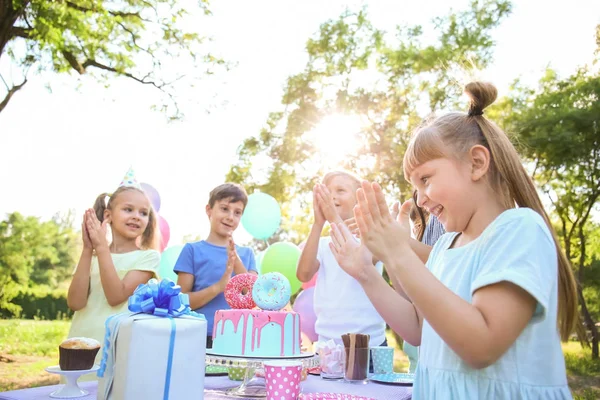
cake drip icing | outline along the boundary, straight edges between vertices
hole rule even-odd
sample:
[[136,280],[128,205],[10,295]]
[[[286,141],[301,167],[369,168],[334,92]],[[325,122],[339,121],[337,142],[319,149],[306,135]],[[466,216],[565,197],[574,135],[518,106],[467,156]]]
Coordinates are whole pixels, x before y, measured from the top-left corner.
[[[280,355],[284,356],[285,331],[284,327],[286,318],[291,315],[293,324],[292,335],[292,342],[295,348],[296,341],[301,339],[296,337],[296,320],[298,314],[294,312],[274,311],[240,309],[236,310],[227,310],[226,314],[221,310],[216,312],[213,330],[213,337],[216,337],[217,324],[221,321],[220,335],[224,335],[225,323],[229,319],[233,324],[235,333],[237,333],[241,318],[243,319],[242,338],[242,355],[246,354],[246,335],[250,317],[252,317],[251,351],[253,351],[261,345],[260,341],[261,337],[260,332],[267,324],[272,323],[278,324],[281,328],[281,342]],[[297,346],[300,347],[300,342]]]

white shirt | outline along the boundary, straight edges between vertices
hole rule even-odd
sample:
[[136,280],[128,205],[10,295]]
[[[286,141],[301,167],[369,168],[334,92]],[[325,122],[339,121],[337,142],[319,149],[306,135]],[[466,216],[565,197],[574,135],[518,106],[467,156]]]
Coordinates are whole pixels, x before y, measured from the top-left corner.
[[[337,262],[329,246],[331,237],[321,237],[319,243],[316,259],[320,262],[314,296],[314,309],[317,317],[315,329],[320,341],[324,340],[333,339],[341,343],[341,335],[347,333],[353,333],[370,334],[370,346],[379,346],[385,341],[385,322],[376,310],[358,282],[344,271]],[[380,261],[375,267],[381,275],[383,269],[383,265]]]

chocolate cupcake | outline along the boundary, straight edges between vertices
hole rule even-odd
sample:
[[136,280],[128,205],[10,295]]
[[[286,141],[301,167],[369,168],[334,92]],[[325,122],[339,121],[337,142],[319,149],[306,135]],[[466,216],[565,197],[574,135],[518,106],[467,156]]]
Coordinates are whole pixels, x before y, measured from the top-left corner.
[[100,343],[95,339],[80,337],[68,338],[59,345],[59,363],[61,370],[87,370],[93,367],[95,358],[100,348]]

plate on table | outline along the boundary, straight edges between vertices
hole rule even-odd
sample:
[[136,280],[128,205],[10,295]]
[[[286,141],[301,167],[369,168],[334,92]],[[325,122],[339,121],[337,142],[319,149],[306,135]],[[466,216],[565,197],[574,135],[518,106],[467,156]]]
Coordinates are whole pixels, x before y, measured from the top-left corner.
[[321,371],[320,367],[316,367],[308,369],[308,374],[313,375],[315,375],[320,376],[321,372]]
[[291,356],[266,356],[236,355],[226,354],[212,351],[209,349],[207,349],[206,354],[210,356],[216,356],[232,358],[239,359],[249,359],[266,360],[270,360],[281,359],[281,360],[310,358],[314,356],[314,353],[310,352],[304,352],[299,355]]
[[227,367],[211,365],[207,365],[206,368],[205,375],[208,376],[223,376],[228,375],[228,371]]
[[62,370],[59,365],[55,365],[57,366],[53,366],[47,367],[46,366],[45,371],[53,374],[57,374],[69,376],[79,376],[94,372],[96,372],[99,368],[99,366],[97,365],[92,366],[92,368],[84,370]]
[[407,386],[413,385],[414,379],[414,374],[408,373],[388,373],[386,374],[374,374],[369,377],[369,380],[376,382],[383,383],[401,385],[409,385]]
[[377,400],[372,398],[348,394],[338,393],[328,393],[320,392],[318,393],[301,393],[299,399],[300,400]]

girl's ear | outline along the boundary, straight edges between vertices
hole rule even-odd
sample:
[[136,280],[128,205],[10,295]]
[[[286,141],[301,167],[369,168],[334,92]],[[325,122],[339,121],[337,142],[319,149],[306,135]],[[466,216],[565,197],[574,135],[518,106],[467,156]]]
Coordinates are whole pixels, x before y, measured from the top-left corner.
[[485,176],[489,169],[491,160],[491,155],[489,151],[485,146],[480,145],[476,145],[471,148],[469,153],[470,157],[471,165],[471,177],[473,181],[478,181]]
[[111,222],[111,218],[110,220],[111,212],[109,209],[105,209],[104,212],[103,217],[103,221],[106,221],[109,225]]

